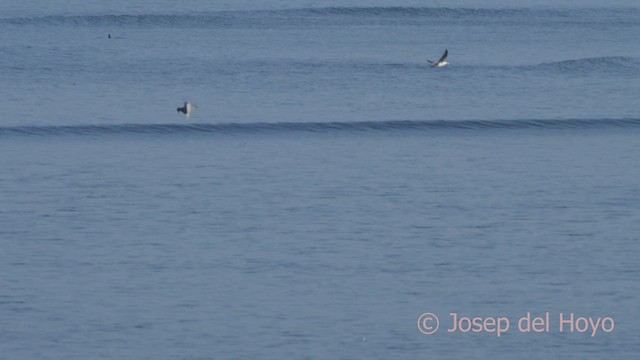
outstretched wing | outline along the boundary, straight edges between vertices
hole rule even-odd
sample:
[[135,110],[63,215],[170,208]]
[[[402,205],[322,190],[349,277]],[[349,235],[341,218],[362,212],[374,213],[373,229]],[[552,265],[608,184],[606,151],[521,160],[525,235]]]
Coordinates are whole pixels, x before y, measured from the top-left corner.
[[448,50],[445,50],[444,54],[442,56],[438,61],[438,63],[440,63],[446,60],[446,59],[448,55]]
[[434,62],[430,60],[426,60],[428,63],[433,64],[434,64]]

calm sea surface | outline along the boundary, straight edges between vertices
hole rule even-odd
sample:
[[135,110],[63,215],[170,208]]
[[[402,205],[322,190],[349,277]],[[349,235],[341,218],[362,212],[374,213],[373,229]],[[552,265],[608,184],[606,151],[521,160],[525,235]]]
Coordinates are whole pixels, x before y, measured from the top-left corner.
[[[640,351],[640,262],[640,145],[640,8],[636,1],[597,2],[593,1],[428,1],[243,1],[219,3],[204,1],[10,1],[0,4],[0,254],[0,354],[7,359],[587,359],[633,359]],[[512,326],[506,334],[452,332],[451,312],[470,317],[509,317]],[[559,331],[559,313],[594,319],[609,317],[616,323],[612,332]],[[550,312],[549,332],[522,333],[516,321],[529,312],[538,317]],[[440,317],[438,333],[426,336],[417,328],[418,318],[427,311]],[[431,69],[425,60],[438,58],[448,48],[448,68]],[[188,121],[174,109],[189,100],[198,106]]]

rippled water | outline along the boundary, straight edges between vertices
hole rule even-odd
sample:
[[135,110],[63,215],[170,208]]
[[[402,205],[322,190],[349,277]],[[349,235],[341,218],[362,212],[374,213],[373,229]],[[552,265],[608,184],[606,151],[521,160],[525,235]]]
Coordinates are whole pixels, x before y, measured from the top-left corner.
[[[10,359],[120,359],[351,358],[528,359],[632,359],[638,352],[640,196],[638,158],[640,67],[640,10],[635,2],[491,2],[479,7],[475,2],[357,1],[300,2],[284,1],[215,3],[190,0],[177,5],[173,2],[23,1],[0,4],[0,104],[5,111],[0,119],[0,353]],[[550,333],[448,333],[450,311],[469,316],[507,316],[513,318],[551,312]],[[558,312],[615,319],[615,331],[595,335],[558,332]],[[441,328],[436,335],[423,335],[415,324],[425,311],[441,316]],[[186,99],[199,105],[188,122],[174,110]],[[425,61],[439,57],[448,48],[450,67],[433,70]]]
[[[636,95],[640,90],[640,53],[635,45],[639,26],[638,8],[498,8],[386,7],[376,3],[369,7],[345,7],[256,10],[161,11],[154,8],[105,12],[102,8],[71,11],[52,11],[48,14],[0,17],[0,25],[4,56],[0,60],[0,74],[8,85],[0,89],[3,108],[14,109],[3,121],[4,125],[49,124],[174,123],[182,120],[172,109],[189,99],[199,106],[194,122],[211,123],[424,120],[472,120],[633,118],[640,112]],[[448,48],[451,66],[444,71],[429,68],[426,59],[436,59]]]

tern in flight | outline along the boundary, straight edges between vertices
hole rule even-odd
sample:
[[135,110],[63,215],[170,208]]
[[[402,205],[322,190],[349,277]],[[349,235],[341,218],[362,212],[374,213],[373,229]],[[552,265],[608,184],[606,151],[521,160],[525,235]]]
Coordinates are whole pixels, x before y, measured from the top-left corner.
[[443,67],[449,64],[446,60],[446,59],[448,55],[448,50],[445,50],[445,51],[441,58],[436,62],[430,61],[432,60],[427,60],[431,65],[432,63],[432,67]]
[[190,115],[193,110],[193,109],[197,108],[195,105],[190,102],[184,102],[184,103],[183,107],[179,107],[177,108],[177,112],[182,112],[185,116],[187,120],[190,118]]

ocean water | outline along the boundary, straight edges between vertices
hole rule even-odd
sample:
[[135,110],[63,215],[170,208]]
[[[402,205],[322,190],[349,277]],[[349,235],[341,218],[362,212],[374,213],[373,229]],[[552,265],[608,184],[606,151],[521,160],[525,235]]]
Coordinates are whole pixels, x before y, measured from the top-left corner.
[[[194,0],[178,3],[166,1],[10,1],[0,4],[0,220],[0,353],[6,359],[377,359],[431,357],[442,359],[630,359],[640,353],[640,263],[640,173],[638,169],[640,125],[640,8],[635,1],[393,1],[291,1],[287,0],[216,2]],[[512,327],[498,338],[495,331],[448,332],[454,326],[450,313],[473,317],[508,317]],[[583,332],[559,330],[559,314],[614,320],[616,329]],[[528,313],[550,316],[548,332],[520,332],[516,321]],[[418,329],[423,312],[438,315],[441,328],[430,336]],[[448,48],[450,66],[431,69],[425,60],[437,58]],[[188,99],[198,106],[188,121],[174,110]]]

